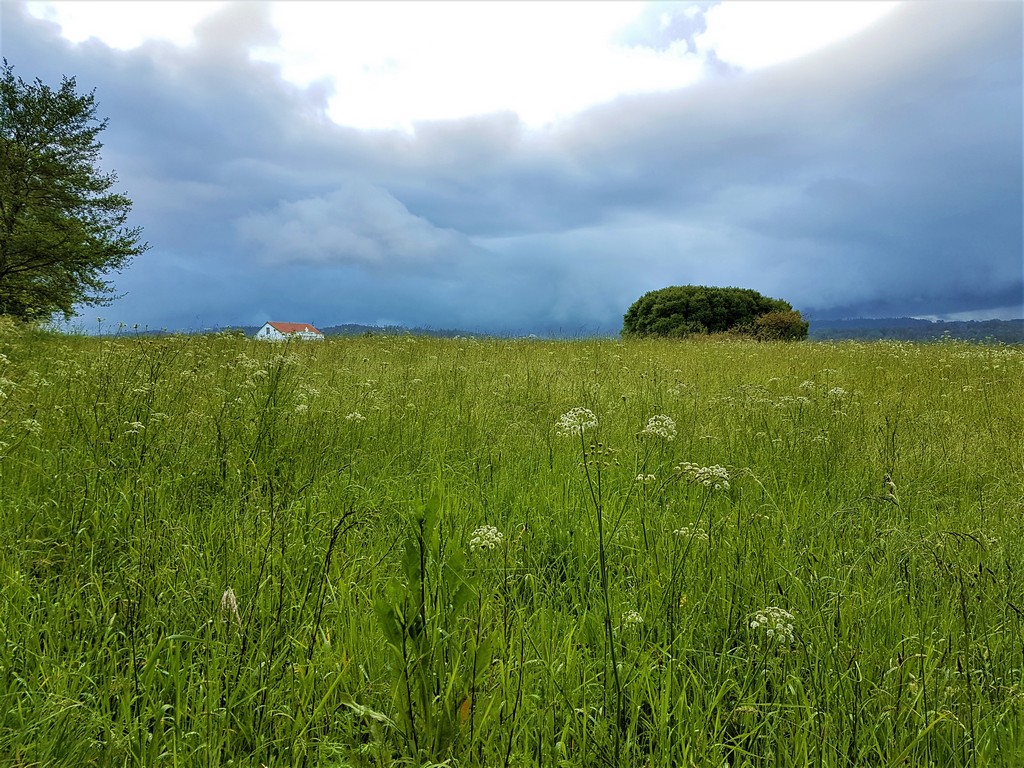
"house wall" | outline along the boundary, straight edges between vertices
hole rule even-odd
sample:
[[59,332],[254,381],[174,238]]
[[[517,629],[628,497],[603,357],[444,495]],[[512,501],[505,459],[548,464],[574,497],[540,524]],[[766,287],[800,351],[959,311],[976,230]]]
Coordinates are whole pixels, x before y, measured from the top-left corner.
[[267,322],[253,337],[258,340],[277,341],[283,341],[289,338],[296,338],[309,341],[320,341],[324,340],[323,335],[310,332],[300,331],[289,334],[283,334]]
[[256,334],[254,338],[258,340],[264,340],[277,341],[284,340],[286,337],[274,328],[268,324],[265,324]]

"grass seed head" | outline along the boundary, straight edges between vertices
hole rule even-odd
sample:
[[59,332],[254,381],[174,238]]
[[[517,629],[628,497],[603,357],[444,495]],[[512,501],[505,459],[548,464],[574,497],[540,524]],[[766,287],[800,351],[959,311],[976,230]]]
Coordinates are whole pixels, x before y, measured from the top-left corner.
[[222,595],[220,603],[220,607],[222,618],[226,621],[234,620],[240,628],[242,624],[236,596],[232,588],[228,587]]

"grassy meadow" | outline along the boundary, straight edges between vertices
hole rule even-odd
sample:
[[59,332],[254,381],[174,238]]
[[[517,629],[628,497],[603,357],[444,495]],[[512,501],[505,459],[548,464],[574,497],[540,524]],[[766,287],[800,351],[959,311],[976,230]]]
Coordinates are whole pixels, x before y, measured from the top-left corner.
[[0,765],[9,766],[707,766],[1021,766],[1024,755],[1024,348],[960,344],[476,340],[379,337],[278,345],[225,336],[109,339],[45,334],[6,326],[0,338]]

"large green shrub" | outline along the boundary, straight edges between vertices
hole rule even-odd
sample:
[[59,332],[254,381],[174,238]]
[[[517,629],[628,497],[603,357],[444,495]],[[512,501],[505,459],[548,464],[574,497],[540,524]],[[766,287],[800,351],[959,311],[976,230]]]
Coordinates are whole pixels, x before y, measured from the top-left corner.
[[776,340],[786,341],[791,340],[799,340],[807,338],[810,324],[802,318],[798,311],[774,311],[757,316],[753,322],[753,335],[759,340],[769,341]]
[[767,297],[753,290],[733,287],[724,288],[688,285],[669,287],[649,292],[636,301],[624,316],[623,336],[645,337],[650,336],[670,337],[706,333],[733,332],[747,333],[762,338],[807,338],[807,325],[787,301]]

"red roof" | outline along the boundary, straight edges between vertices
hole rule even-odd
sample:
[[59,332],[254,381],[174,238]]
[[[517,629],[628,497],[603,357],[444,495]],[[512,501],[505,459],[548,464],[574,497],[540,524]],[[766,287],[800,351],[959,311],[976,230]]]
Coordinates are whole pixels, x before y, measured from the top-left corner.
[[305,323],[279,322],[270,321],[268,324],[283,334],[287,334],[299,332],[309,332],[323,335],[316,328],[309,324]]

